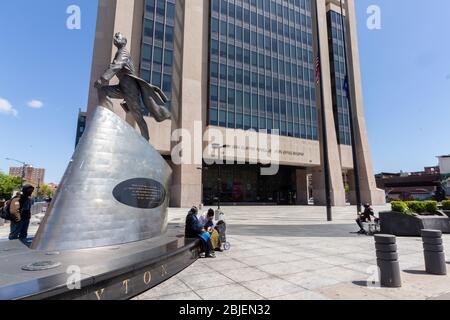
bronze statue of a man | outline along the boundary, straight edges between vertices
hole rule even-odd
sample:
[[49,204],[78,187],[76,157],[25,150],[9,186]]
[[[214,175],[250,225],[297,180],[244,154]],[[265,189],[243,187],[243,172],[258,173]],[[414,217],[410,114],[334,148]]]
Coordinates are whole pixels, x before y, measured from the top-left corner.
[[[147,124],[144,118],[142,104],[148,110],[150,114],[158,123],[171,118],[171,114],[164,106],[168,99],[164,94],[161,89],[148,83],[137,76],[133,62],[130,53],[126,50],[127,40],[121,33],[117,33],[114,37],[114,44],[118,49],[114,59],[108,69],[95,84],[98,91],[99,101],[100,106],[113,110],[112,99],[124,99],[121,105],[126,112],[132,115],[139,127],[142,135],[147,140],[149,140],[149,132]],[[109,82],[115,75],[119,80],[119,84],[110,86]]]

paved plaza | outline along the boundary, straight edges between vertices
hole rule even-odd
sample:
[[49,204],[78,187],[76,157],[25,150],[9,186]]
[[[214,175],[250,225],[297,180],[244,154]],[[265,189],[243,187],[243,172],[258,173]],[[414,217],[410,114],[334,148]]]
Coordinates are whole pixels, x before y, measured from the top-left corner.
[[[230,251],[217,254],[217,259],[200,259],[187,269],[164,283],[135,298],[137,300],[251,300],[274,299],[286,300],[349,299],[375,300],[386,299],[450,299],[450,276],[432,276],[425,273],[421,238],[398,238],[398,243],[403,284],[403,288],[395,289],[369,287],[375,270],[376,262],[373,237],[352,234],[358,229],[355,223],[355,208],[334,208],[334,222],[326,223],[325,207],[224,207],[228,228],[228,239],[232,246]],[[176,224],[183,223],[187,210],[181,209],[169,209],[170,222]],[[450,236],[445,234],[444,239],[447,257],[450,257]],[[0,239],[7,237],[7,227],[0,227]],[[378,211],[387,208],[374,208]]]

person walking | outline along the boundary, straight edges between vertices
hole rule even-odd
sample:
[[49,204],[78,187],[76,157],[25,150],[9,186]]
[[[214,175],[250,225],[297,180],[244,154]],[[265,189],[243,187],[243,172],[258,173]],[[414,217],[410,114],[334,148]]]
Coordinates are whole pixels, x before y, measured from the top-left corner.
[[22,193],[14,198],[12,200],[10,206],[11,221],[10,228],[9,240],[19,240],[27,245],[28,230],[30,222],[31,217],[32,195],[34,191],[34,187],[31,185],[25,185],[22,189]]

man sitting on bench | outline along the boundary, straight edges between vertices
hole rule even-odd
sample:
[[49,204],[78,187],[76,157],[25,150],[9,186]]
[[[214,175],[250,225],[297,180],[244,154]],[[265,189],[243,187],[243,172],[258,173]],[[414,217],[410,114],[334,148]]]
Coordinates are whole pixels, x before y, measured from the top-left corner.
[[367,231],[364,228],[364,227],[363,223],[372,222],[372,218],[373,216],[376,224],[379,220],[379,219],[375,217],[375,214],[373,210],[370,205],[371,204],[365,204],[364,207],[364,211],[363,213],[359,215],[358,219],[356,219],[356,222],[360,228],[360,231],[358,231],[358,234],[362,234],[367,235]]

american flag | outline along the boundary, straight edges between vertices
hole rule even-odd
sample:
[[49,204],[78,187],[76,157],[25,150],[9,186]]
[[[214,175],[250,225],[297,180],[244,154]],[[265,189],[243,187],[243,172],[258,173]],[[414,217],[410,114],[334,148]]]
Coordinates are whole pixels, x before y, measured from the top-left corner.
[[320,83],[321,72],[320,67],[321,69],[320,62],[320,57],[318,56],[316,57],[315,70],[315,76],[317,85],[321,84]]

